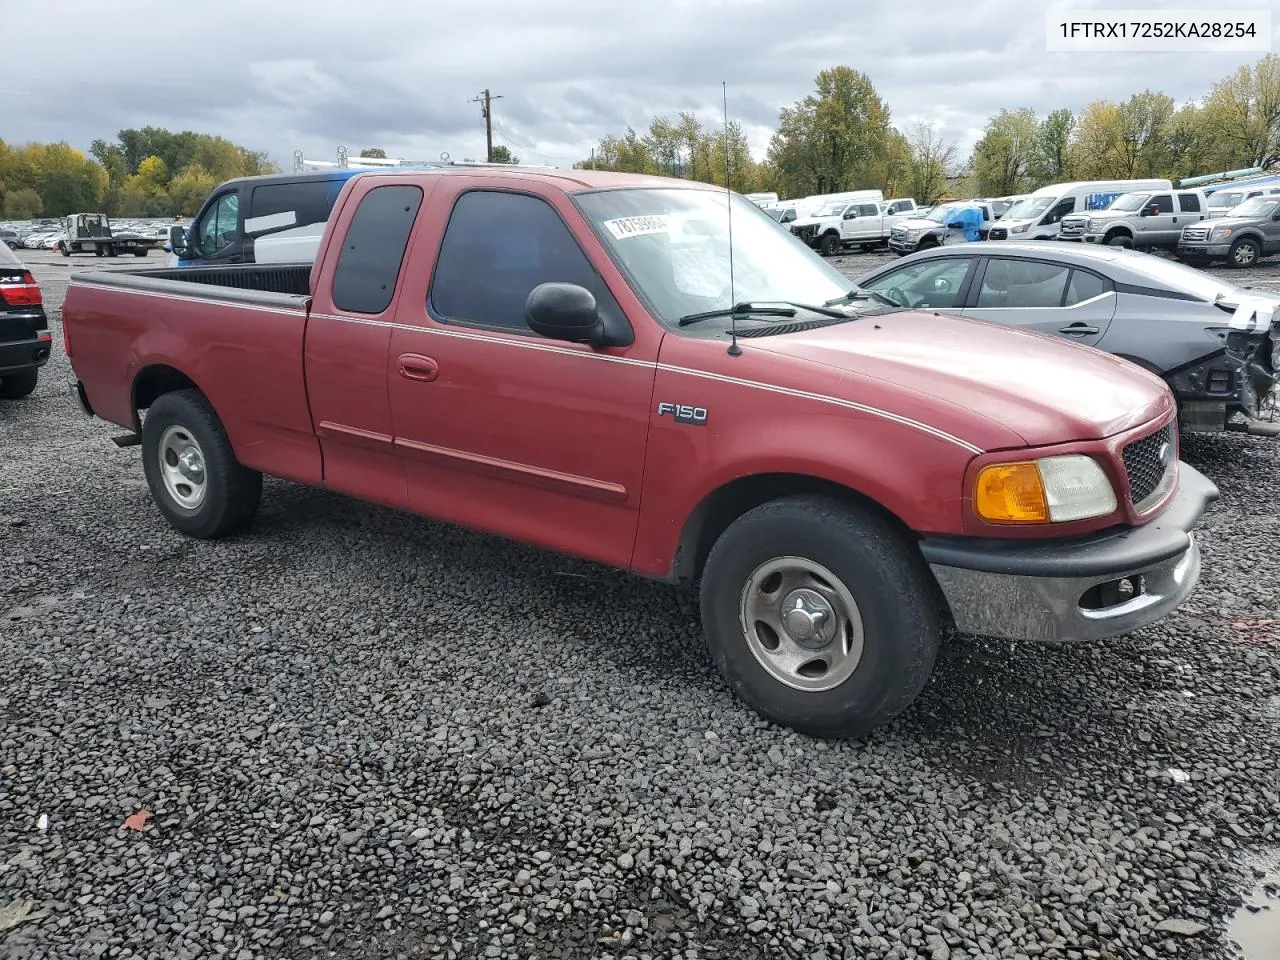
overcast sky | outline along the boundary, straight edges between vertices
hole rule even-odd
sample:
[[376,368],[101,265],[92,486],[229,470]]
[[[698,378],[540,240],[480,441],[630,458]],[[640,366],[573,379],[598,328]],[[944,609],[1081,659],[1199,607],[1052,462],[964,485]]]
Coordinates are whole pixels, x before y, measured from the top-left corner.
[[[967,154],[989,115],[1002,107],[1077,108],[1096,98],[1121,99],[1148,86],[1184,101],[1199,98],[1215,80],[1262,54],[1046,54],[1044,9],[1212,9],[1212,4],[1022,0],[478,0],[224,0],[213,3],[130,4],[0,0],[0,15],[21,26],[21,43],[4,45],[6,100],[0,136],[11,142],[66,140],[85,150],[94,137],[113,138],[119,129],[149,125],[214,133],[268,154],[287,171],[298,149],[309,159],[333,159],[340,144],[354,155],[364,146],[382,146],[390,157],[484,159],[484,128],[476,98],[486,86],[503,98],[494,102],[495,142],[508,144],[522,160],[569,166],[605,134],[644,128],[652,115],[691,110],[718,124],[722,80],[728,81],[730,115],[744,124],[757,158],[763,155],[780,109],[809,93],[817,71],[841,63],[868,73],[901,129],[919,120],[934,123]],[[1229,0],[1231,9],[1268,9],[1269,1]]]

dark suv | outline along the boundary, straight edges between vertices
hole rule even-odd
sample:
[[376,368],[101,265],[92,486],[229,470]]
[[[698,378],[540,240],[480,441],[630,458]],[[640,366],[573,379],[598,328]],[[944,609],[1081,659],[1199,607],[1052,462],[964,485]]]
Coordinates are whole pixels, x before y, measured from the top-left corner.
[[15,399],[27,396],[36,388],[39,368],[47,362],[51,353],[52,341],[38,283],[28,269],[6,245],[0,243],[0,399]]

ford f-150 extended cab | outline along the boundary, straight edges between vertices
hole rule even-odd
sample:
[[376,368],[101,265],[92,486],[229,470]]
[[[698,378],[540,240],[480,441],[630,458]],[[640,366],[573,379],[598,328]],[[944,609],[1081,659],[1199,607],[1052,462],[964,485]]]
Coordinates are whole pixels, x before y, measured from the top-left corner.
[[[239,531],[254,517],[266,473],[673,582],[698,581],[703,625],[712,657],[734,691],[764,716],[815,735],[860,735],[904,710],[927,683],[945,625],[974,634],[1052,641],[1089,640],[1132,631],[1168,615],[1194,588],[1202,563],[1193,531],[1217,487],[1180,460],[1174,396],[1157,376],[1101,352],[1000,325],[897,307],[859,289],[745,198],[695,182],[591,171],[537,172],[488,169],[358,175],[343,187],[313,264],[88,272],[73,276],[64,307],[65,342],[85,410],[129,430],[158,509],[175,529],[200,539]],[[600,637],[601,655],[633,637]]]

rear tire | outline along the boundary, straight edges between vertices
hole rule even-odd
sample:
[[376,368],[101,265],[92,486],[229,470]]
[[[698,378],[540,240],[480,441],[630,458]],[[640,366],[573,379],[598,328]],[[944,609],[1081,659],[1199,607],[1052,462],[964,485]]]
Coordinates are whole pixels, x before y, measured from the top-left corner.
[[[938,592],[920,556],[897,530],[872,511],[825,497],[795,496],[767,503],[744,514],[719,537],[708,557],[701,584],[701,612],[710,653],[723,677],[745,703],[769,720],[819,737],[860,737],[906,710],[927,683],[936,659],[940,637]],[[805,633],[810,629],[827,632],[825,637]]]
[[1234,269],[1247,268],[1256,266],[1261,254],[1260,246],[1255,240],[1248,238],[1242,238],[1230,246],[1228,254],[1228,262]]
[[0,399],[12,400],[25,398],[33,392],[38,382],[38,371],[34,369],[4,375],[0,380]]
[[218,539],[245,528],[256,514],[261,499],[262,475],[241,465],[235,457],[229,439],[212,406],[199,391],[187,389],[163,394],[148,409],[142,426],[142,452],[144,472],[154,500],[169,524],[185,535],[199,539]]

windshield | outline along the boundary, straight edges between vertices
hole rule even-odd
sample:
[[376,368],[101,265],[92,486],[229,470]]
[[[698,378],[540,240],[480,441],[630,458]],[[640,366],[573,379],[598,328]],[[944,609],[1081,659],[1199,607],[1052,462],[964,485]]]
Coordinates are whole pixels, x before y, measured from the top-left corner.
[[1013,220],[1032,219],[1038,217],[1053,205],[1057,198],[1050,196],[1041,196],[1039,197],[1029,197],[1015,203],[1007,210],[1002,219]]
[[1216,192],[1210,195],[1208,199],[1208,207],[1212,209],[1229,209],[1234,207],[1244,199],[1244,194],[1241,190],[1231,192]]
[[1108,209],[1120,211],[1136,211],[1144,207],[1152,194],[1146,193],[1128,193],[1122,195],[1116,199]]
[[843,202],[840,203],[830,204],[819,209],[815,214],[816,217],[829,217],[840,216],[843,212],[847,204]]
[[943,205],[932,208],[929,212],[923,219],[938,223],[942,223],[946,217],[956,209],[956,205]]
[[[730,290],[728,210],[724,191],[676,188],[625,188],[575,194],[574,200],[594,227],[610,254],[652,312],[664,323],[675,325],[681,316],[731,307],[736,303],[794,301],[816,305],[840,297],[854,288],[852,282],[748,200],[735,195],[732,202],[733,284]],[[728,317],[708,323],[729,325]]]
[[1234,217],[1255,218],[1262,218],[1267,217],[1280,210],[1280,197],[1264,197],[1260,196],[1247,200],[1231,211]]

